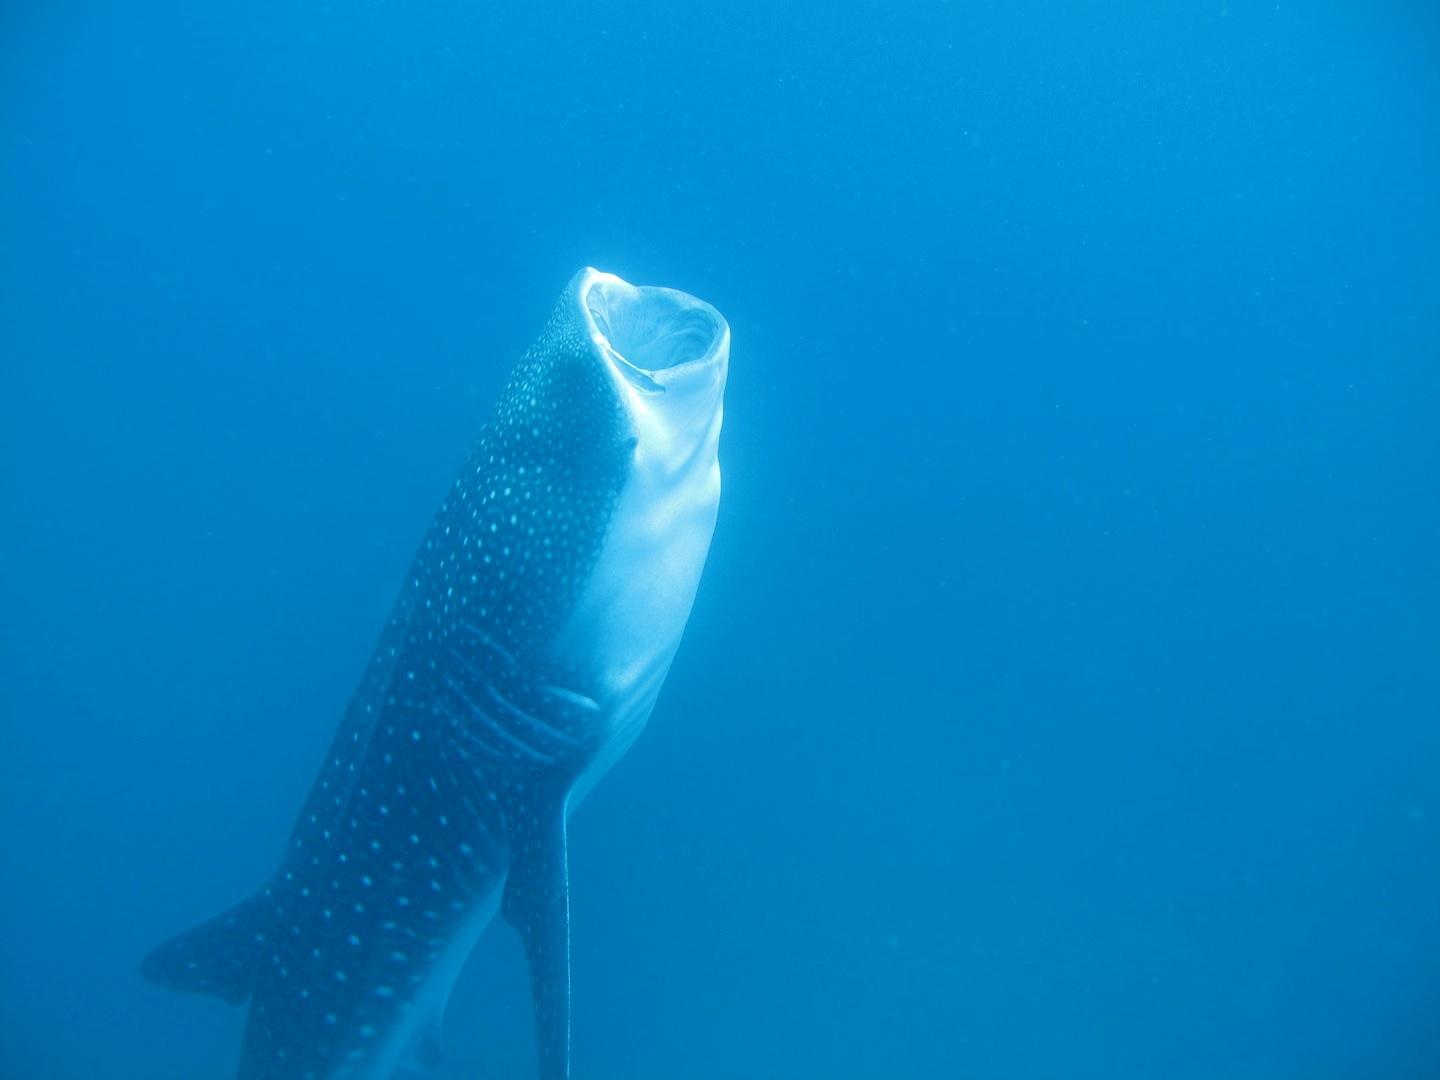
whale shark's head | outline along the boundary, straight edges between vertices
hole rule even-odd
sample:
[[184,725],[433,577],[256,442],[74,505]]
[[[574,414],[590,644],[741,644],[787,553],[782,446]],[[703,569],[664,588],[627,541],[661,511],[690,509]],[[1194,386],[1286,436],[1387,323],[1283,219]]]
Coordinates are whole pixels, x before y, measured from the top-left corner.
[[560,641],[561,649],[587,649],[597,676],[597,692],[626,726],[642,724],[663,681],[691,608],[715,522],[721,481],[717,455],[730,344],[729,327],[714,307],[682,292],[665,288],[633,286],[612,275],[586,269],[572,283],[596,357],[603,361],[634,441],[626,463],[624,483],[610,517],[598,557]]
[[718,433],[729,352],[729,328],[714,308],[682,292],[665,288],[633,286],[615,276],[588,269],[578,274],[573,286],[593,345],[617,379],[617,388],[641,439],[661,440],[673,453],[680,454]]
[[[413,576],[414,595],[436,638],[490,656],[482,666],[506,671],[504,694],[525,694],[524,685],[537,681],[586,714],[586,746],[622,747],[644,722],[669,667],[691,608],[715,523],[721,484],[717,454],[730,343],[727,323],[713,307],[676,290],[634,286],[588,267],[570,281],[540,338],[521,360],[434,524]],[[532,695],[528,709],[546,706]]]

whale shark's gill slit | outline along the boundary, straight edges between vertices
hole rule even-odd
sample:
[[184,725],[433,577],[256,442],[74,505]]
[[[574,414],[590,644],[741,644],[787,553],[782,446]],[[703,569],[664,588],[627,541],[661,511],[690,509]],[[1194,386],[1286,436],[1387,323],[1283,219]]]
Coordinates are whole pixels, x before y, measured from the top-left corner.
[[[514,656],[502,645],[491,636],[481,629],[469,623],[460,623],[454,628],[456,632],[465,634],[471,637],[487,651],[498,657],[510,670],[518,669],[519,665]],[[463,660],[458,651],[452,650],[455,656]]]
[[552,725],[542,719],[527,712],[503,696],[491,684],[487,683],[482,686],[489,700],[500,710],[542,736],[552,739],[570,747],[580,746],[580,740]]
[[452,699],[447,704],[448,716],[455,747],[463,759],[468,760],[471,751],[479,751],[483,756],[508,764],[519,756],[513,738],[499,728],[462,684],[447,676],[442,680]]
[[485,756],[500,762],[508,762],[512,756],[501,749],[492,745],[481,738],[473,728],[459,722],[455,723],[456,751],[468,765],[472,751],[478,751]]
[[[472,684],[481,687],[487,698],[499,709],[542,737],[550,739],[570,749],[581,746],[581,740],[553,724],[523,709],[500,693],[489,680],[483,678],[470,661],[452,647],[447,647],[447,653],[469,678]],[[582,695],[574,694],[568,698],[557,698],[577,704],[588,703],[587,712],[598,709],[598,704]],[[539,691],[557,694],[568,693],[549,686],[540,686]],[[465,699],[470,707],[474,708],[473,700],[467,694]]]
[[[469,719],[473,722],[478,722],[518,753],[544,764],[554,764],[555,758],[533,748],[524,741],[508,731],[475,702],[457,682],[446,674],[444,682],[466,707]],[[492,691],[488,696],[495,697]]]

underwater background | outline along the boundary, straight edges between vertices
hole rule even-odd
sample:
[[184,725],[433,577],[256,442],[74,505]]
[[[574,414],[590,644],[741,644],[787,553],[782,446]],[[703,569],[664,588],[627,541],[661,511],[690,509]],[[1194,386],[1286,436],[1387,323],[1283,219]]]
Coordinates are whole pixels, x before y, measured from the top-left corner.
[[[582,264],[714,302],[733,327],[720,523],[685,642],[647,732],[571,821],[576,1078],[886,1077],[1415,1080],[1440,1076],[1440,13],[1436,3],[820,2],[49,3],[5,0],[0,25],[0,1077],[209,1080],[233,1076],[243,1012],[142,983],[137,964],[150,946],[251,892],[270,871],[425,527],[510,369]],[[527,1078],[535,1068],[528,988],[515,935],[497,920],[458,982],[447,1017],[445,1077]]]

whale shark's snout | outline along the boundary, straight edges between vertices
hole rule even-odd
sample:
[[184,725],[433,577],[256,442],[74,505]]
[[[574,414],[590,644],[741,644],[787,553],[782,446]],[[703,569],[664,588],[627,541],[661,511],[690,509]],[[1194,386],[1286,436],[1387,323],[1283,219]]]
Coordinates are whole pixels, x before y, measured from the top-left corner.
[[578,277],[578,299],[593,342],[610,363],[636,388],[649,392],[665,392],[698,382],[713,383],[716,374],[721,376],[728,360],[729,332],[726,322],[714,307],[681,291],[660,287],[634,286],[613,275],[587,268]]

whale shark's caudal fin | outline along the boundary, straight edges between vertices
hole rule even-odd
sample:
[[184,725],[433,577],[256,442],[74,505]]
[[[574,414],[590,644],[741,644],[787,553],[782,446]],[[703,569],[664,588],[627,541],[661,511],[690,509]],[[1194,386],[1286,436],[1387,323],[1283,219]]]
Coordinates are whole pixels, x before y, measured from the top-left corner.
[[254,987],[268,927],[269,902],[262,892],[158,946],[144,958],[141,969],[145,979],[168,989],[213,994],[233,1005],[240,1005],[249,997]]
[[522,940],[531,975],[541,1080],[567,1080],[570,1075],[570,924],[565,814],[563,806],[534,818],[516,845],[503,897],[502,911],[507,922],[516,928]]

